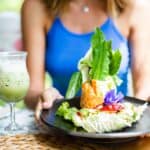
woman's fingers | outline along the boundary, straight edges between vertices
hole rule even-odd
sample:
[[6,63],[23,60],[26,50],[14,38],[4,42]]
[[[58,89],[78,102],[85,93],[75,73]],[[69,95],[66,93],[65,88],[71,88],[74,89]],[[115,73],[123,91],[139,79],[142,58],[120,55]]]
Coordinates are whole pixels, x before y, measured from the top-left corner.
[[35,113],[35,117],[37,122],[40,123],[40,116],[42,109],[48,109],[52,106],[54,101],[58,99],[62,99],[63,97],[58,91],[58,90],[52,87],[48,88],[50,89],[45,90],[41,96],[39,98]]
[[42,105],[42,100],[40,96],[38,102],[35,112],[35,117],[37,121],[40,120],[40,115],[43,108]]
[[35,113],[36,119],[39,120],[40,114],[43,108],[44,109],[49,109],[52,105],[54,101],[58,99],[62,99],[63,97],[58,91],[58,90],[52,87],[49,88],[43,92],[43,93],[39,98]]
[[57,97],[57,99],[63,99],[64,98],[60,93]]
[[49,89],[45,90],[42,96],[43,101],[42,105],[44,109],[49,109],[52,105],[54,101],[58,99],[62,99],[63,97],[58,91],[57,89],[50,87]]

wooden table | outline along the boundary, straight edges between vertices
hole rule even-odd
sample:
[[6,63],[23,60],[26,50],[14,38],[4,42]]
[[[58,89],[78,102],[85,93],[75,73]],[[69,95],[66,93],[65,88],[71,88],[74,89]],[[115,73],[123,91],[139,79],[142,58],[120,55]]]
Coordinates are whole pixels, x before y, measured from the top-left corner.
[[[45,132],[40,132],[43,130],[32,130],[35,126],[34,117],[33,113],[31,113],[25,110],[20,111],[22,112],[17,113],[17,120],[18,120],[24,125],[28,125],[30,130],[27,133],[23,134],[17,133],[13,136],[2,134],[2,129],[0,128],[0,135],[4,135],[0,137],[0,150],[28,150],[26,149],[35,150],[150,150],[150,138],[137,139],[137,140],[131,142],[115,144],[101,144],[97,142],[89,141],[83,139],[75,138],[58,133],[57,135],[53,135],[55,134],[44,129]],[[5,117],[7,118],[0,118],[0,127],[7,126],[5,125],[8,124],[9,118],[10,117]],[[51,133],[49,135],[45,134],[47,133]]]
[[101,144],[89,142],[85,141],[86,140],[77,139],[67,136],[55,136],[43,134],[34,134],[36,135],[30,134],[26,134],[26,135],[6,136],[1,137],[0,140],[0,149],[3,150],[28,150],[26,149],[35,150],[150,150],[150,138],[145,138],[130,142],[121,144],[122,143],[116,144]]

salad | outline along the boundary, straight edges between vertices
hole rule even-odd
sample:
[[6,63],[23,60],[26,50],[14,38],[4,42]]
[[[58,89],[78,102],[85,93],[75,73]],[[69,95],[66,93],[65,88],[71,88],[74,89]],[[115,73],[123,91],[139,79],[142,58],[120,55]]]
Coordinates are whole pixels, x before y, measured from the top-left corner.
[[75,96],[80,89],[81,89],[80,109],[74,107],[70,107],[69,102],[63,102],[59,107],[55,115],[62,117],[66,120],[70,121],[77,127],[82,127],[85,131],[90,132],[95,132],[99,133],[110,132],[120,130],[126,127],[130,127],[135,122],[139,120],[147,106],[147,103],[142,106],[136,106],[128,102],[124,102],[124,97],[121,92],[117,92],[117,87],[123,82],[117,75],[119,71],[122,56],[119,50],[112,50],[112,41],[106,41],[104,35],[99,28],[96,28],[95,32],[91,40],[91,47],[83,58],[81,58],[78,64],[78,70],[80,71],[74,73],[71,78],[69,84],[68,89],[66,93],[66,99],[69,99]]

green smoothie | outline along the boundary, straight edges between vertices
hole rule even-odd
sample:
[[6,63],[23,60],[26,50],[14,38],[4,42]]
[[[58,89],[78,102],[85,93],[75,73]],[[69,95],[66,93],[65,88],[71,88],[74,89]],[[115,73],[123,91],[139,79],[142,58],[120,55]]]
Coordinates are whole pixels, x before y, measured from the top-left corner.
[[17,102],[23,99],[25,96],[27,92],[29,85],[29,78],[27,72],[21,70],[21,71],[16,70],[15,72],[11,71],[13,72],[9,72],[1,71],[0,69],[0,98],[5,101],[8,102]]

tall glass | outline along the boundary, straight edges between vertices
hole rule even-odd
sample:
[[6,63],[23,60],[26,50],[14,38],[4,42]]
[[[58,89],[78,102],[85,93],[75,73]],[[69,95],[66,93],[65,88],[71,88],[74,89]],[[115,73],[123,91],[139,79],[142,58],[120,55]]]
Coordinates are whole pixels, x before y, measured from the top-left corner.
[[27,92],[29,85],[29,78],[26,66],[26,52],[21,52],[11,51],[6,52],[2,51],[4,52],[0,52],[0,98],[6,102],[10,105],[10,123],[5,129],[5,130],[10,132],[20,130],[20,127],[16,124],[15,119],[15,103],[23,99],[25,96]]

